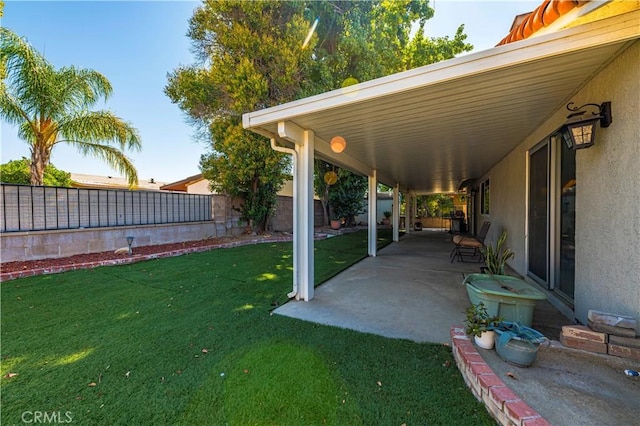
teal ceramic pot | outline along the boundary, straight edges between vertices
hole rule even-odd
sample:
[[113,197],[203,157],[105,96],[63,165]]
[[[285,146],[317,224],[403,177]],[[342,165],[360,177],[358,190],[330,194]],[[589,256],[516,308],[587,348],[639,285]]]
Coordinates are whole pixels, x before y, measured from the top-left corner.
[[528,367],[535,361],[540,343],[547,341],[546,337],[534,329],[514,323],[504,322],[497,325],[495,330],[498,335],[495,345],[497,354],[505,361],[511,364],[521,367]]

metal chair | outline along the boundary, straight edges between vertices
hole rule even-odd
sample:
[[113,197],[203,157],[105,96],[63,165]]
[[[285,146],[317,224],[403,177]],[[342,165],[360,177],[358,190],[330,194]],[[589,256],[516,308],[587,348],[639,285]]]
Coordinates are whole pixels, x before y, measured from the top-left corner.
[[484,242],[490,226],[490,221],[484,221],[476,237],[465,236],[461,235],[454,235],[453,240],[455,245],[450,255],[450,262],[457,258],[459,262],[464,261],[463,257],[463,253],[468,256],[474,257],[478,257],[478,262],[480,262],[484,259],[480,250],[484,246]]

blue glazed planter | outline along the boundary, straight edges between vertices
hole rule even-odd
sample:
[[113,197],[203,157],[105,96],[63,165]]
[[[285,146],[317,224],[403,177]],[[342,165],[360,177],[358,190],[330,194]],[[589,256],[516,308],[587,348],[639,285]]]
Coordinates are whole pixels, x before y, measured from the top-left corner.
[[498,335],[496,339],[496,351],[500,358],[509,363],[521,367],[528,367],[536,360],[539,345],[548,339],[539,332],[529,327],[523,326],[513,322],[503,322],[496,325],[495,330]]

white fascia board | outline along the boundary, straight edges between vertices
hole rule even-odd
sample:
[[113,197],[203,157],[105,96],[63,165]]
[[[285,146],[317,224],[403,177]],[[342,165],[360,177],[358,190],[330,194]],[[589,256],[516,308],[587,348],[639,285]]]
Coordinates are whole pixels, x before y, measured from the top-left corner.
[[572,52],[640,38],[640,10],[623,14],[545,35],[512,43],[388,76],[351,86],[346,89],[339,89],[273,107],[244,114],[243,123],[244,128],[260,132],[260,127],[301,116],[404,92],[420,87],[441,83],[502,68],[506,68]]

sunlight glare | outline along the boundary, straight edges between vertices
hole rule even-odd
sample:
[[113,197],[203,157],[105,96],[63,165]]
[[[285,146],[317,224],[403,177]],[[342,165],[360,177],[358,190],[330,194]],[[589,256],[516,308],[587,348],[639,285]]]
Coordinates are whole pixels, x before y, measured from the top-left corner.
[[18,369],[14,368],[20,363],[26,360],[26,356],[18,356],[16,357],[10,357],[2,359],[2,363],[0,365],[0,376],[5,376],[3,375]]
[[251,304],[246,304],[240,307],[235,309],[234,312],[238,312],[243,311],[250,310],[254,308],[255,308],[255,306]]
[[347,77],[343,82],[341,86],[342,94],[348,97],[354,97],[358,96],[359,92],[358,84],[359,82],[358,80],[352,77]]
[[53,365],[67,365],[81,360],[85,358],[95,351],[93,348],[89,348],[82,351],[78,352],[65,356],[61,357],[54,362]]
[[258,281],[262,281],[273,280],[277,279],[277,275],[272,273],[263,273],[262,275],[258,277]]
[[302,49],[306,48],[306,47],[310,41],[312,36],[315,31],[319,21],[319,18],[316,18],[305,39],[302,46]]

